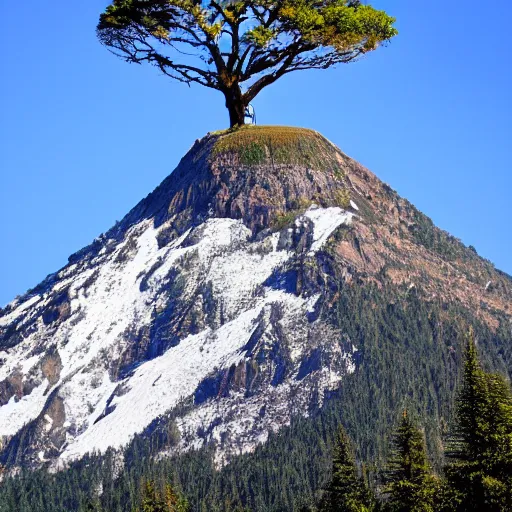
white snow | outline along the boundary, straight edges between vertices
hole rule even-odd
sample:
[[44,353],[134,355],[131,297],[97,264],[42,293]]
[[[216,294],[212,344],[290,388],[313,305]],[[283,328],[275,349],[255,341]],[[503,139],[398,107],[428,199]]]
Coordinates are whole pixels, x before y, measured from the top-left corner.
[[129,391],[121,397],[116,397],[110,404],[116,408],[112,413],[92,426],[63,453],[62,458],[74,458],[84,454],[93,448],[102,452],[110,446],[118,447],[127,443],[136,432],[140,432],[156,417],[177,404],[179,399],[189,395],[206,375],[215,367],[225,367],[237,362],[242,357],[237,351],[247,340],[247,334],[251,334],[252,323],[259,310],[251,310],[242,314],[234,321],[224,325],[215,334],[208,330],[196,335],[185,338],[178,346],[171,348],[163,355],[140,366],[127,383]]
[[310,248],[310,253],[314,253],[322,247],[336,228],[343,224],[350,224],[354,215],[338,207],[332,207],[323,209],[311,207],[304,213],[304,217],[306,217],[313,221],[314,227],[314,241]]
[[27,358],[22,361],[21,362],[21,370],[22,374],[26,374],[27,373],[41,360],[42,356],[42,355],[38,354],[40,355],[35,355]]
[[13,435],[27,423],[37,417],[40,413],[45,403],[47,396],[45,393],[48,383],[46,380],[32,391],[31,394],[23,397],[17,401],[14,395],[5,406],[0,407],[0,436],[8,436]]
[[[183,398],[189,396],[203,379],[209,375],[214,368],[227,368],[243,359],[245,354],[239,351],[249,340],[256,326],[255,322],[264,306],[275,301],[293,308],[299,304],[303,305],[305,310],[309,301],[280,290],[269,290],[265,297],[260,300],[257,306],[240,314],[236,319],[224,325],[215,331],[209,329],[183,339],[178,346],[171,348],[161,356],[145,363],[138,367],[133,376],[124,382],[129,390],[122,395],[113,399],[110,405],[115,407],[114,411],[84,432],[63,452],[62,459],[73,459],[79,457],[92,450],[105,451],[109,446],[118,447],[127,444],[135,432],[140,432],[151,423],[153,419],[171,409]],[[103,398],[108,398],[109,392]],[[136,409],[137,415],[132,412]]]
[[[308,327],[304,322],[296,328],[297,319],[305,319],[308,312],[312,312],[319,296],[305,298],[263,286],[272,273],[292,257],[293,253],[277,249],[279,233],[272,234],[260,242],[250,242],[251,231],[239,220],[211,218],[192,232],[188,231],[166,247],[158,248],[157,237],[159,230],[154,228],[152,220],[146,220],[132,227],[113,252],[100,254],[89,265],[74,266],[74,274],[69,267],[61,272],[53,290],[62,290],[69,286],[71,316],[54,329],[38,321],[35,330],[22,343],[0,354],[5,361],[0,369],[0,377],[4,378],[17,367],[25,374],[39,364],[43,354],[31,355],[40,342],[56,345],[62,364],[58,392],[64,400],[69,443],[62,456],[66,460],[74,459],[88,452],[125,445],[135,433],[140,432],[156,417],[172,408],[183,398],[191,395],[199,383],[217,368],[227,368],[245,358],[241,348],[247,343],[256,326],[256,319],[274,303],[279,303],[284,309],[283,327],[296,333],[289,342],[293,360],[302,354],[301,344]],[[189,336],[157,358],[143,363],[125,381],[111,381],[108,370],[112,362],[120,358],[127,346],[127,332],[150,325],[154,309],[165,306],[166,296],[161,289],[173,267],[182,272],[187,282],[182,298],[193,299],[199,286],[208,284],[216,298],[222,302],[224,324],[217,327]],[[25,424],[40,415],[51,390],[44,394],[49,384],[39,372],[40,384],[16,403],[14,397],[0,409],[0,435],[13,435]],[[339,208],[312,208],[303,213],[314,225],[310,255],[319,250],[339,225],[350,223],[353,215]],[[52,294],[30,298],[0,320],[0,325],[7,325],[23,312],[35,315]],[[100,420],[108,400],[118,385],[124,386],[124,393],[112,400],[113,411]],[[140,288],[141,281],[149,269],[154,269],[143,292]],[[183,243],[191,235],[195,243]],[[45,420],[47,430],[51,429],[51,421]],[[267,434],[260,432],[261,440]]]
[[35,305],[41,299],[41,295],[35,295],[24,302],[20,304],[12,311],[8,314],[0,317],[0,326],[7,325],[17,318],[22,313],[30,307]]
[[359,208],[356,203],[352,200],[350,200],[350,206],[357,211],[359,211]]
[[316,294],[316,295],[310,297],[306,302],[306,311],[309,313],[313,313],[315,309],[316,304],[320,298],[320,294]]
[[[177,450],[182,452],[192,449],[199,449],[205,441],[215,441],[220,448],[216,452],[215,461],[218,467],[228,462],[231,456],[253,451],[256,446],[267,441],[269,433],[278,431],[284,426],[289,425],[292,417],[297,415],[308,416],[312,401],[317,400],[317,407],[322,405],[325,392],[337,388],[345,375],[354,372],[352,354],[343,354],[338,353],[345,363],[345,368],[339,367],[336,371],[327,367],[322,368],[314,381],[312,376],[306,377],[304,381],[289,379],[275,387],[270,385],[262,394],[246,397],[244,393],[232,394],[227,398],[207,402],[193,409],[189,414],[177,420],[177,425],[181,433],[181,440]],[[197,436],[198,431],[209,432],[207,439]],[[302,351],[306,348],[303,342]],[[262,407],[266,411],[261,414]],[[221,418],[221,422],[215,421]]]

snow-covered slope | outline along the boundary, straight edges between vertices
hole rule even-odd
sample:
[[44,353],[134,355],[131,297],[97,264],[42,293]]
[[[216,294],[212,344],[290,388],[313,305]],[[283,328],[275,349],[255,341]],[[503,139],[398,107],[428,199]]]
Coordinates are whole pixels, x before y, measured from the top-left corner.
[[[342,388],[344,375],[365,367],[366,334],[355,329],[361,307],[375,308],[376,317],[389,292],[391,310],[398,297],[418,296],[425,304],[456,305],[495,332],[509,333],[512,280],[450,235],[436,228],[430,220],[366,169],[352,160],[314,131],[280,127],[254,127],[198,140],[172,173],[108,232],[69,258],[69,264],[0,311],[0,465],[61,467],[89,452],[124,446],[137,434],[144,436],[164,433],[169,454],[183,452],[212,442],[219,465],[263,442],[297,415],[314,415],[334,389]],[[376,290],[384,295],[378,304],[372,302]]]
[[[352,370],[351,355],[340,348],[340,335],[312,318],[318,296],[298,296],[286,288],[286,269],[299,255],[292,238],[308,240],[300,254],[312,259],[339,226],[351,222],[352,214],[336,207],[320,208],[313,205],[288,228],[255,239],[241,220],[213,217],[186,231],[167,246],[159,248],[158,231],[148,219],[130,227],[121,243],[103,239],[103,249],[89,261],[70,265],[53,278],[54,282],[43,294],[36,294],[10,306],[9,313],[0,318],[0,326],[15,325],[23,334],[22,342],[1,351],[0,381],[20,380],[22,386],[33,388],[27,393],[13,393],[0,409],[0,434],[6,440],[32,421],[41,432],[33,448],[39,462],[58,457],[66,461],[94,451],[123,446],[158,417],[188,398],[197,404],[177,422],[182,435],[178,450],[196,447],[206,440],[196,433],[214,424],[207,440],[224,438],[219,457],[249,449],[288,421],[292,414],[306,410],[314,391],[336,388],[344,373]],[[271,361],[264,361],[259,371],[268,373],[268,379],[249,400],[241,388],[219,397],[204,390],[207,381],[250,360],[256,351],[273,350],[280,344],[279,352],[289,354],[285,378],[274,375],[281,369]],[[320,342],[310,334],[323,329],[322,343],[331,360],[314,371],[314,384],[301,382],[307,375],[297,378],[302,363]],[[180,334],[171,335],[183,321],[193,323]],[[137,351],[146,346],[144,354],[133,357],[134,344]],[[260,418],[260,409],[268,407],[265,417]],[[151,346],[158,337],[160,347]],[[294,401],[288,399],[293,391]]]

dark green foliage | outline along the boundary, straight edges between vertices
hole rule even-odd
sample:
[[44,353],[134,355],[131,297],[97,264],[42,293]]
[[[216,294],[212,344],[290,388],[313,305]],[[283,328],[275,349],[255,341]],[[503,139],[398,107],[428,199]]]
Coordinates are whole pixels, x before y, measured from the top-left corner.
[[437,487],[437,481],[433,475],[426,455],[424,437],[411,420],[409,415],[404,411],[401,422],[394,434],[393,441],[393,452],[385,474],[387,482],[387,492],[389,496],[389,500],[386,505],[386,510],[393,512],[431,512],[435,510],[434,503]]
[[153,481],[149,480],[145,482],[144,487],[142,498],[142,504],[141,502],[140,512],[165,512],[165,503],[157,492]]
[[463,383],[457,402],[457,417],[450,445],[449,456],[454,460],[446,469],[448,488],[445,498],[445,510],[472,511],[484,510],[501,512],[512,510],[512,394],[509,386],[501,375],[483,372],[478,360],[473,334],[471,330],[466,345]]
[[334,449],[331,480],[322,499],[320,507],[320,512],[365,512],[374,509],[374,499],[364,480],[358,476],[354,457],[350,439],[342,427],[338,434]]
[[[139,504],[141,480],[151,479],[160,490],[171,480],[189,498],[193,512],[221,512],[249,509],[255,512],[297,511],[313,505],[319,500],[319,490],[325,488],[330,477],[332,448],[341,423],[354,441],[355,459],[369,463],[367,479],[372,488],[377,486],[377,469],[383,466],[389,451],[388,437],[396,418],[396,410],[405,407],[424,425],[428,452],[436,469],[440,470],[444,463],[442,441],[452,416],[463,365],[463,356],[458,337],[472,322],[478,338],[483,367],[510,373],[512,369],[512,347],[509,322],[505,317],[495,332],[475,320],[471,313],[458,306],[429,302],[416,294],[390,287],[379,288],[356,283],[352,286],[335,287],[343,280],[333,272],[329,257],[325,254],[324,273],[334,277],[326,285],[339,295],[330,311],[330,322],[345,335],[339,343],[352,343],[357,349],[355,374],[346,377],[341,389],[327,398],[324,408],[308,418],[297,418],[252,453],[238,457],[220,471],[215,470],[210,449],[206,448],[174,458],[155,460],[151,456],[173,445],[172,417],[150,430],[143,436],[137,436],[124,453],[125,471],[119,473],[115,454],[110,452],[101,457],[89,457],[75,463],[66,471],[50,474],[43,471],[24,472],[17,478],[4,480],[0,487],[0,512],[83,512],[90,502],[103,512],[127,512]],[[6,460],[16,460],[18,449],[14,445],[11,453],[6,453]],[[502,389],[497,384],[494,394],[499,397]],[[444,491],[449,501],[454,495]]]
[[450,455],[454,458],[471,461],[476,460],[485,452],[487,441],[487,420],[485,411],[486,391],[486,375],[481,369],[476,350],[473,333],[471,330],[466,344],[463,379],[461,389],[457,398],[457,419],[453,432],[453,438]]
[[154,482],[150,480],[146,480],[143,485],[142,497],[140,506],[137,510],[137,512],[188,512],[189,508],[188,503],[185,498],[174,490],[174,489],[169,483],[165,484],[164,492],[160,492],[156,487]]

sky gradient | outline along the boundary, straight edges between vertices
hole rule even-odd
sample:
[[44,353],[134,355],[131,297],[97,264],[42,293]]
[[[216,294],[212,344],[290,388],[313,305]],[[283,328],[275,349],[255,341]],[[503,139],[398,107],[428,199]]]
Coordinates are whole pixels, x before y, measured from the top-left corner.
[[[0,307],[67,263],[67,257],[113,225],[171,172],[193,141],[210,131],[227,127],[228,119],[221,94],[195,85],[190,88],[161,76],[155,68],[127,64],[112,55],[96,41],[95,24],[108,2],[97,0],[39,2],[28,0],[22,5],[14,2],[0,2],[1,43],[4,50],[0,88],[0,233]],[[318,130],[351,156],[363,163],[442,227],[500,267],[512,275],[512,176],[510,163],[512,104],[512,69],[508,21],[512,16],[512,5],[505,0],[498,0],[484,9],[480,1],[452,2],[441,1],[379,0],[372,4],[396,16],[400,34],[389,46],[372,53],[359,62],[324,71],[296,72],[264,90],[254,102],[259,123],[303,126]]]

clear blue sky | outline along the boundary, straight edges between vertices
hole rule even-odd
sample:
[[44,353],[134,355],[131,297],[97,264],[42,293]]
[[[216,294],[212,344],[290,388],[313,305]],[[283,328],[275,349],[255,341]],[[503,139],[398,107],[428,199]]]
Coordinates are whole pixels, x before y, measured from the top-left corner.
[[[64,265],[68,257],[114,223],[170,173],[195,139],[227,125],[227,116],[220,93],[172,82],[152,68],[130,65],[112,56],[95,38],[96,19],[107,3],[103,0],[53,1],[0,2],[2,62],[0,89],[0,249],[0,306]],[[255,102],[259,124],[297,125],[317,129],[351,156],[356,158],[432,218],[440,226],[472,246],[502,269],[512,274],[512,175],[511,171],[512,65],[510,50],[510,24],[512,4],[506,0],[489,3],[446,1],[377,0],[372,4],[397,16],[400,34],[389,47],[374,52],[360,62],[328,70],[292,74],[264,91]]]

